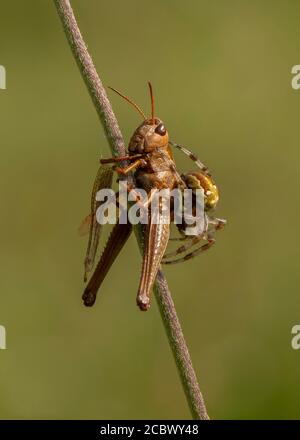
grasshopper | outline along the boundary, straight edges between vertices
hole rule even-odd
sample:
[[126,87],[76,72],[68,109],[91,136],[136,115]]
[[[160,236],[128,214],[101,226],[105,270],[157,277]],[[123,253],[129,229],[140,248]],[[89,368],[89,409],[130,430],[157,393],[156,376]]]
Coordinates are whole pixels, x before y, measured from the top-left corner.
[[[216,206],[219,199],[218,189],[207,167],[188,149],[169,140],[169,134],[163,121],[154,115],[154,100],[152,86],[148,82],[151,101],[151,117],[147,118],[141,109],[132,101],[116,89],[112,89],[134,107],[142,115],[143,121],[134,132],[128,145],[128,154],[122,157],[116,157],[100,160],[101,165],[96,177],[92,192],[91,203],[91,213],[83,223],[89,225],[89,239],[85,262],[85,281],[93,267],[99,242],[101,226],[97,221],[96,212],[100,204],[96,199],[97,192],[102,188],[112,186],[114,172],[122,179],[132,174],[135,187],[144,189],[149,197],[143,205],[143,209],[150,210],[152,195],[157,191],[163,189],[179,189],[202,190],[204,195],[203,226],[202,230],[194,235],[187,235],[187,226],[186,222],[176,225],[180,234],[179,238],[170,238],[170,230],[171,222],[175,219],[171,214],[170,221],[165,221],[163,205],[159,209],[160,221],[154,221],[154,216],[149,214],[149,219],[143,229],[144,239],[143,260],[137,296],[137,304],[141,310],[145,311],[149,309],[151,292],[156,276],[161,264],[172,264],[186,261],[208,249],[215,243],[214,233],[226,224],[225,220],[216,218],[211,215]],[[114,226],[98,263],[84,291],[82,298],[86,306],[92,306],[96,299],[97,293],[106,275],[132,232],[132,226],[129,221],[125,224],[117,222]],[[181,175],[177,170],[172,151],[172,147],[178,149],[192,160],[198,169]],[[169,240],[186,241],[173,252],[166,253]],[[128,191],[134,190],[134,186],[128,183]],[[136,201],[140,202],[137,194]]]

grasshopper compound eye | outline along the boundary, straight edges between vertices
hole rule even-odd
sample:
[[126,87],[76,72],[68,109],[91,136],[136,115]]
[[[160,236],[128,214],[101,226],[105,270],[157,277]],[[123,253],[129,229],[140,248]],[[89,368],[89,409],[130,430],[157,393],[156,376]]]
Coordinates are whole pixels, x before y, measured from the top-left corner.
[[165,135],[167,131],[165,125],[162,123],[160,124],[156,127],[155,132],[156,133],[162,136],[164,136]]

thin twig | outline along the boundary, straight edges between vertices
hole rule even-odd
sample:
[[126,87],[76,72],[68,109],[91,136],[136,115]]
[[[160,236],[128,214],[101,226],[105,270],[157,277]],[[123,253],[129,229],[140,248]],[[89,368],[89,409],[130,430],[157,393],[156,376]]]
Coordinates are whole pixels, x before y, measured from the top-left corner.
[[[126,152],[124,141],[117,121],[105,91],[83,39],[77,23],[69,0],[54,0],[55,5],[60,17],[70,46],[93,102],[99,116],[112,152],[114,156],[124,156]],[[176,311],[167,282],[161,270],[157,276],[154,290],[169,341],[176,363],[191,412],[194,419],[209,419],[193,366]],[[139,227],[137,235],[140,248],[143,248],[143,238]]]

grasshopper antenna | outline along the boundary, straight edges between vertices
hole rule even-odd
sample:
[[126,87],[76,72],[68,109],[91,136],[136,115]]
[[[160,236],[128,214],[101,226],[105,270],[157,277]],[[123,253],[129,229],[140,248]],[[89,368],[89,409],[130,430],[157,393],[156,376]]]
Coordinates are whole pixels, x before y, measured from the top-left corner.
[[147,119],[144,113],[137,104],[136,104],[126,96],[124,95],[119,91],[109,86],[108,88],[112,90],[124,99],[134,107],[140,114],[143,118],[145,120]]
[[148,82],[149,89],[150,93],[151,103],[151,113],[152,125],[156,124],[155,123],[154,108],[154,98],[152,86],[150,82]]

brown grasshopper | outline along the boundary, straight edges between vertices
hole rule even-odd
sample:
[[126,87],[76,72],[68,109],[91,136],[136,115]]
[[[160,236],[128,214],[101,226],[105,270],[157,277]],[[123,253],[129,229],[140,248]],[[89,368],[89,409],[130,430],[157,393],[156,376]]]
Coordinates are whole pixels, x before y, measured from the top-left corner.
[[[112,89],[136,108],[143,118],[143,122],[135,131],[131,138],[126,156],[100,160],[101,166],[96,177],[91,198],[91,213],[83,223],[89,224],[89,241],[85,261],[85,281],[93,266],[99,241],[101,226],[96,219],[96,211],[100,204],[96,200],[96,194],[101,188],[111,187],[114,172],[123,177],[133,172],[135,186],[144,189],[149,196],[146,204],[143,205],[144,209],[150,209],[151,195],[157,190],[178,188],[182,190],[188,188],[193,190],[200,189],[204,192],[204,206],[205,226],[199,234],[192,236],[186,236],[187,223],[177,224],[180,234],[180,238],[170,238],[170,223],[164,221],[154,222],[152,214],[144,228],[144,244],[142,268],[137,296],[137,304],[141,310],[148,310],[150,306],[150,295],[160,264],[171,264],[186,261],[211,247],[215,243],[214,232],[225,225],[227,221],[209,216],[210,212],[215,208],[219,198],[218,190],[208,170],[193,153],[184,147],[170,141],[168,133],[164,123],[154,115],[154,101],[152,87],[149,82],[151,102],[151,117],[147,118],[140,108],[127,97],[116,90]],[[117,222],[114,227],[107,242],[101,257],[85,289],[82,297],[85,305],[91,307],[94,303],[100,286],[114,261],[120,252],[131,233],[132,229],[130,222],[123,224]],[[172,152],[171,146],[178,148],[195,163],[199,170],[181,175],[177,171]],[[186,240],[187,244],[180,246],[176,251],[165,254],[169,240]],[[115,164],[126,164],[122,168]],[[128,184],[128,191],[134,188]],[[163,209],[159,213],[163,218]],[[139,202],[138,195],[136,199]]]

